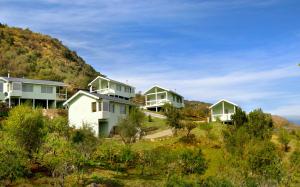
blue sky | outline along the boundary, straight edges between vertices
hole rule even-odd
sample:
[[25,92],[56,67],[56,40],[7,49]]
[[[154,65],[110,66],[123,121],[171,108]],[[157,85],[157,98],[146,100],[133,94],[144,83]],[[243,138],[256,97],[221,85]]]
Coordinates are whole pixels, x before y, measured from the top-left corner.
[[188,99],[212,102],[225,98],[237,103],[248,111],[260,107],[266,111],[285,116],[300,116],[300,67],[296,67],[300,60],[300,1],[296,0],[162,0],[68,0],[0,0],[0,22],[13,26],[28,28],[34,31],[48,34],[59,39],[66,45],[75,51],[97,70],[110,77],[122,81],[126,81],[143,91],[155,83],[177,91]]

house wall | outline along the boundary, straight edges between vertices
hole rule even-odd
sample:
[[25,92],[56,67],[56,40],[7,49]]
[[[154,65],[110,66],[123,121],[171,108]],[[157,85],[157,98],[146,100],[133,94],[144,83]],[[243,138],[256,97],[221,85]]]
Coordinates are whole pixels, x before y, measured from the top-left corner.
[[56,100],[56,86],[49,86],[52,87],[53,91],[52,93],[42,93],[41,91],[42,85],[33,85],[33,92],[22,92],[22,97],[20,98],[27,99],[35,99],[48,100],[46,99],[51,100]]
[[[113,112],[104,111],[98,111],[100,103],[102,106],[102,110],[103,110],[103,101],[106,102],[110,102],[106,100],[104,100],[100,101],[85,95],[79,95],[79,96],[69,103],[69,108],[68,113],[69,123],[71,126],[75,126],[75,128],[79,128],[83,126],[85,124],[89,125],[93,130],[96,136],[100,135],[99,134],[99,119],[106,119],[108,123],[108,126],[107,131],[105,134],[109,135],[109,134],[113,127],[117,125],[119,119],[124,117],[127,115],[121,114],[120,113],[120,104],[118,103],[114,103],[115,105],[115,111]],[[97,112],[92,112],[92,102],[97,102]],[[127,104],[126,109],[128,115],[129,110],[129,106]]]
[[[163,92],[165,93],[161,93],[157,94],[157,98],[158,100],[165,99],[169,100],[167,102],[171,104],[175,107],[180,108],[184,107],[183,100],[183,98],[182,97],[175,94],[171,92],[169,92],[165,90],[160,88],[155,87],[153,88],[146,93],[147,97],[147,101],[155,101],[156,99],[156,95],[152,93],[154,93],[156,92],[155,89],[157,89],[157,92]],[[182,102],[178,102],[177,99],[178,98],[180,98]],[[166,97],[166,93],[164,92],[167,92],[167,99]],[[161,106],[161,104],[158,104],[158,106]],[[151,95],[147,95],[149,94],[151,94]]]
[[[222,102],[212,108],[213,113],[214,115],[223,114],[223,105],[222,103],[224,102]],[[225,112],[225,114],[227,109],[228,111],[228,113],[234,113],[234,105],[233,105],[229,103],[225,102],[224,104]]]
[[0,87],[2,84],[2,90],[3,90],[2,92],[0,88],[0,101],[3,101],[5,97],[4,94],[4,88],[5,84],[4,86],[4,81],[0,80]]

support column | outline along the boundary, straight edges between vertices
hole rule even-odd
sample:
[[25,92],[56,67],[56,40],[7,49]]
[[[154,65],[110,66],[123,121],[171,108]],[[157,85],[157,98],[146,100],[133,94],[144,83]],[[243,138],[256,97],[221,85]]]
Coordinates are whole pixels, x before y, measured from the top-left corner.
[[8,100],[9,102],[9,108],[11,108],[11,100],[10,96]]
[[55,110],[57,108],[57,104],[55,99],[54,101],[54,106]]
[[33,108],[35,108],[35,99],[33,99]]
[[[157,88],[155,88],[155,94],[156,106],[158,104],[157,97],[158,96],[157,93]],[[157,106],[156,109],[157,111]]]
[[236,106],[234,106],[234,113],[236,113]]
[[46,109],[49,109],[49,100],[47,98],[46,103]]
[[21,100],[19,96],[18,103],[19,106],[21,104]]

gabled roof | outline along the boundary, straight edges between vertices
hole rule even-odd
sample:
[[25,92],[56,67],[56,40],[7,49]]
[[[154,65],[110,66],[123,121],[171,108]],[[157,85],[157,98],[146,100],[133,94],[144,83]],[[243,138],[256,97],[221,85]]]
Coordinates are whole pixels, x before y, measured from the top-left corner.
[[56,86],[68,86],[65,83],[61,82],[45,80],[41,80],[31,79],[22,78],[6,77],[0,77],[0,79],[1,79],[8,82],[19,82],[33,84],[49,85]]
[[87,85],[90,86],[91,86],[96,80],[101,79],[116,83],[131,87],[136,88],[128,84],[124,83],[114,80],[110,79],[106,77],[100,76],[99,76],[97,77]]
[[148,92],[152,89],[156,87],[164,90],[170,92],[179,96],[183,98],[183,96],[174,91],[171,90],[157,85],[155,85],[153,86],[146,91],[145,90],[144,95],[148,93],[146,92]]
[[63,106],[65,106],[70,102],[75,99],[78,95],[84,95],[88,96],[97,100],[102,99],[104,99],[112,101],[118,103],[126,104],[131,105],[135,105],[135,104],[128,100],[118,98],[102,94],[95,93],[91,93],[86,91],[80,90],[65,102],[64,101]]
[[226,102],[235,106],[239,106],[238,105],[225,99],[222,99],[220,100],[216,103],[209,107],[210,108],[212,108],[222,102]]

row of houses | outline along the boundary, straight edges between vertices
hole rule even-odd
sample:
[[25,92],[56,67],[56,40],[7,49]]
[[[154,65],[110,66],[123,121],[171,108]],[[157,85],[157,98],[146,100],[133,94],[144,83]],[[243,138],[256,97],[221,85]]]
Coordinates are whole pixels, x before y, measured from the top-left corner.
[[[99,76],[88,84],[89,90],[87,91],[81,90],[68,99],[67,85],[61,82],[18,78],[8,77],[0,77],[0,101],[6,102],[10,108],[11,107],[25,103],[30,104],[34,107],[41,107],[47,109],[51,108],[64,107],[68,109],[68,117],[70,125],[80,128],[82,125],[87,124],[92,127],[96,136],[103,135],[107,135],[114,131],[114,129],[119,119],[126,116],[129,112],[131,108],[137,105],[131,101],[135,95],[135,87],[125,83],[110,79],[106,77]],[[176,92],[172,90],[156,85],[144,92],[145,100],[145,105],[140,107],[149,110],[159,112],[164,104],[168,103],[177,108],[184,108],[184,97]],[[212,121],[220,120],[226,122],[231,121],[231,115],[235,113],[237,105],[227,100],[221,100],[210,107]]]

